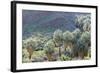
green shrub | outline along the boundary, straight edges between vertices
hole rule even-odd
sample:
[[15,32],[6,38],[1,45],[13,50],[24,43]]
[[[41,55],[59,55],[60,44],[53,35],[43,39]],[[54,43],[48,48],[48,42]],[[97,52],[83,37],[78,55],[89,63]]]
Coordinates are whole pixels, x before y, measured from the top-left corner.
[[62,56],[61,54],[60,60],[63,61],[71,60],[71,57],[67,56],[63,54]]

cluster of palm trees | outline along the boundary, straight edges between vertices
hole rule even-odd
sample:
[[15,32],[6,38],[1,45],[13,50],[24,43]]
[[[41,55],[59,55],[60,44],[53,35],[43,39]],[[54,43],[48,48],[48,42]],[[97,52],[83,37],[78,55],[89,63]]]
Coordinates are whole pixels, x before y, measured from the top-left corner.
[[[37,52],[40,51],[44,51],[43,53],[45,54],[45,58],[44,62],[45,60],[48,61],[53,61],[62,60],[66,61],[67,60],[71,60],[76,58],[81,59],[83,59],[88,56],[90,59],[91,55],[90,53],[91,49],[91,28],[90,30],[91,19],[90,15],[82,15],[80,16],[76,16],[76,20],[75,21],[76,25],[76,29],[75,30],[71,32],[72,31],[67,30],[63,32],[63,31],[59,29],[55,30],[52,36],[52,38],[49,38],[49,39],[44,36],[39,37],[37,36],[38,37],[33,37],[29,40],[26,42],[27,41],[22,42],[25,44],[23,44],[23,48],[26,49],[29,54],[28,58],[31,59],[32,59],[32,54],[37,51]],[[36,38],[38,39],[35,39]],[[39,49],[40,48],[42,49]]]

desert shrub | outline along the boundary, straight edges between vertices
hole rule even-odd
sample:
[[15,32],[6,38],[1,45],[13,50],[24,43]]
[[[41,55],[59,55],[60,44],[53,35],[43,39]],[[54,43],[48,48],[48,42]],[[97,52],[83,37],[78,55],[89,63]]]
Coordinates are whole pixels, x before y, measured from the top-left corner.
[[28,49],[22,49],[22,63],[25,63],[30,62],[29,58],[29,54],[27,50]]
[[71,57],[67,56],[63,54],[63,56],[62,54],[60,58],[62,62],[63,61],[71,60]]
[[42,62],[47,60],[47,58],[44,50],[37,50],[39,51],[34,51],[34,53],[32,55],[31,61],[34,62]]

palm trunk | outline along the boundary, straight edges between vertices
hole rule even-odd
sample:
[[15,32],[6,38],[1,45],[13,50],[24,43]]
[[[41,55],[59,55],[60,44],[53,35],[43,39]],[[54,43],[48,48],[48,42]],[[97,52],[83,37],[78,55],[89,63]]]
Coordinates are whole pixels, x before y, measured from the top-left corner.
[[61,57],[61,48],[59,46],[59,57]]
[[64,43],[64,51],[66,52],[67,45],[68,44]]
[[33,49],[32,48],[28,48],[27,50],[29,54],[29,58],[30,60],[33,53]]
[[29,58],[30,60],[32,55],[30,53]]
[[84,53],[80,52],[78,54],[79,58],[84,59]]
[[51,61],[52,61],[52,57],[51,54],[47,54],[48,60]]

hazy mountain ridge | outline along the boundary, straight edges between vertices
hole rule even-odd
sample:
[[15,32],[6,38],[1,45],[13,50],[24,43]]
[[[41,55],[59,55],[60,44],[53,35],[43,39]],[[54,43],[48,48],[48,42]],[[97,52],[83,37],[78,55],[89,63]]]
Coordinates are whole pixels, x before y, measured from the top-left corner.
[[22,13],[23,17],[22,15],[23,25],[23,35],[22,33],[23,37],[23,38],[31,36],[34,32],[38,32],[47,33],[48,35],[48,32],[51,33],[55,31],[57,29],[61,29],[63,31],[67,30],[72,31],[76,28],[74,20],[75,20],[75,15],[79,14],[78,15],[82,13],[77,13],[67,12],[58,12],[44,11],[39,11],[27,10],[23,10],[23,15]]

